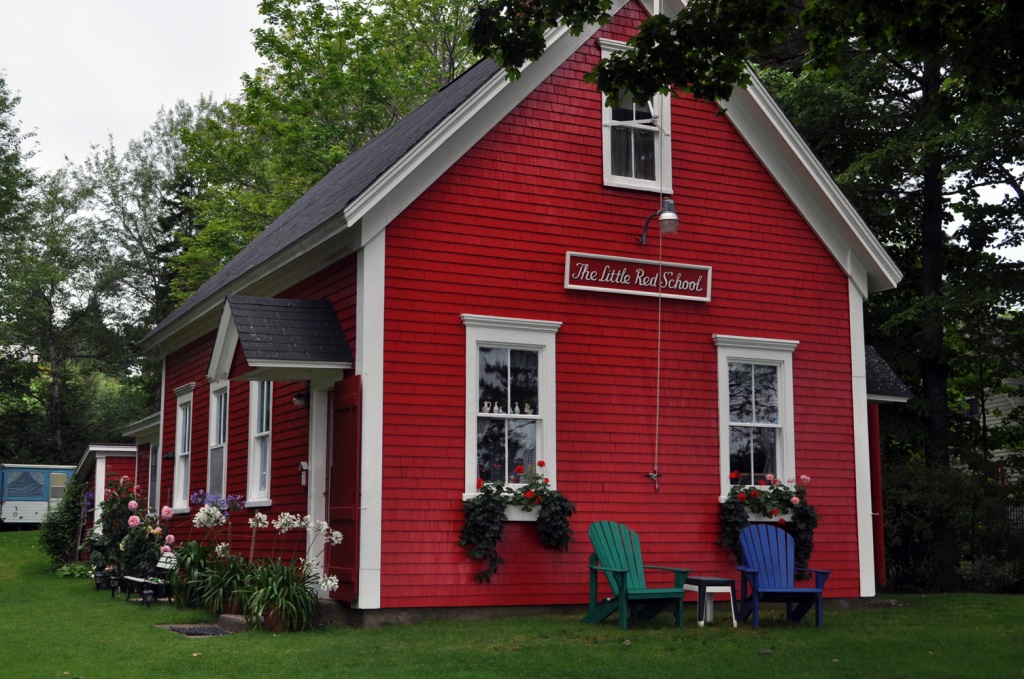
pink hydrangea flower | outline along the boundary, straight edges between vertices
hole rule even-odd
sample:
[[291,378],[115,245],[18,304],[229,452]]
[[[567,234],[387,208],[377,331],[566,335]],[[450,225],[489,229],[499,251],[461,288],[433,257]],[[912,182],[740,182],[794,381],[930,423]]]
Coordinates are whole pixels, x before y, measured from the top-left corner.
[[165,544],[165,545],[161,546],[160,551],[162,553],[168,553],[172,551],[171,547]]
[[131,500],[128,504],[128,509],[131,511],[135,511],[138,509],[138,505],[137,501],[133,500]]
[[162,506],[160,515],[162,519],[167,520],[171,519],[173,516],[173,509],[168,506]]
[[129,516],[128,523],[129,527],[137,527],[140,525],[141,521],[140,517],[136,515]]
[[175,538],[173,534],[168,534],[165,539],[165,541],[167,545],[171,545],[175,543]]

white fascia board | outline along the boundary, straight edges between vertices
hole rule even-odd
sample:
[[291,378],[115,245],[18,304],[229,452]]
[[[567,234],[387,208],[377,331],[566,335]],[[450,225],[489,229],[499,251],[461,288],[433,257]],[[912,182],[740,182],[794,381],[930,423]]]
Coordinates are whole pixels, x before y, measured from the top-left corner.
[[[346,208],[345,221],[350,224],[361,223],[363,228],[362,241],[364,245],[370,241],[548,77],[601,28],[595,24],[584,29],[579,36],[572,36],[567,28],[561,27],[548,32],[548,48],[539,59],[524,66],[517,81],[508,81],[504,71],[500,70],[414,147]],[[612,14],[626,4],[623,0],[615,0]]]
[[894,288],[903,276],[889,255],[813,153],[753,71],[747,68],[752,81],[746,89],[735,87],[729,101],[719,102],[725,114],[847,274],[864,293]]
[[907,396],[902,396],[880,395],[868,393],[867,398],[868,403],[874,403],[878,404],[889,403],[905,403],[910,400],[911,397]]

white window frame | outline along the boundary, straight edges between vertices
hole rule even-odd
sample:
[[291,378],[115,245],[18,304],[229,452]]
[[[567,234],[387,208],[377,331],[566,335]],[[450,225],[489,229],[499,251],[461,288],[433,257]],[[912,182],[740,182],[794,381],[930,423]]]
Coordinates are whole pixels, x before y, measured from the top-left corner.
[[479,415],[478,391],[479,351],[480,347],[497,347],[538,351],[539,411],[537,415],[537,459],[545,462],[544,472],[552,488],[557,488],[557,456],[556,347],[555,336],[561,326],[561,322],[462,314],[461,318],[466,328],[466,393],[465,488],[463,500],[477,496],[477,419]]
[[[650,100],[651,113],[655,116],[654,127],[647,128],[658,133],[654,144],[656,177],[652,180],[641,179],[612,174],[612,128],[619,125],[636,126],[612,120],[612,108],[602,105],[602,141],[604,185],[615,187],[655,192],[672,195],[671,97],[657,94]],[[606,58],[614,53],[633,49],[624,42],[600,39],[601,57]]]
[[189,512],[189,491],[193,425],[194,415],[194,382],[175,389],[175,394],[177,399],[176,412],[176,428],[174,458],[172,509],[177,512]]
[[[246,507],[270,506],[271,502],[270,490],[271,485],[273,412],[273,381],[251,381],[250,386],[250,411],[248,473]],[[266,385],[267,422],[265,431],[259,428],[260,385]],[[261,465],[261,446],[265,440],[266,457]],[[261,479],[264,475],[265,479],[261,489]]]
[[792,358],[799,341],[746,337],[714,334],[712,338],[717,348],[718,364],[719,420],[721,501],[725,500],[732,486],[730,478],[730,441],[729,364],[738,362],[775,366],[778,370],[778,396],[779,421],[777,445],[776,476],[784,480],[795,475],[795,447],[793,375]]
[[[209,430],[209,440],[206,490],[207,494],[214,494],[224,498],[227,493],[227,470],[229,403],[228,381],[224,380],[218,380],[210,383]],[[223,484],[221,488],[213,488],[214,464],[215,452],[216,448],[220,448],[220,477]],[[217,408],[222,398],[223,413]]]

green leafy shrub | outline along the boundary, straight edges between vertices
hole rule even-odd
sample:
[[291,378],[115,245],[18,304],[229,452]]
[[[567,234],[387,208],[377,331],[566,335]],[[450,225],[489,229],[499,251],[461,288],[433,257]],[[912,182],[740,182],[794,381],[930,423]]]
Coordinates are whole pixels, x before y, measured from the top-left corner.
[[41,549],[49,559],[52,568],[56,569],[64,565],[78,560],[78,543],[83,521],[83,507],[85,500],[85,487],[77,477],[73,476],[67,483],[64,495],[55,507],[49,510],[40,526],[39,543]]

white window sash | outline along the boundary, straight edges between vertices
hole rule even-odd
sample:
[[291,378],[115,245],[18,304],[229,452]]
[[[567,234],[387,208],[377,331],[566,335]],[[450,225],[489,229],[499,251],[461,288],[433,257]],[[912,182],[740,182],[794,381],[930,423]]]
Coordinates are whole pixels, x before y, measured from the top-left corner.
[[273,382],[250,382],[250,434],[247,499],[247,506],[259,506],[252,503],[270,504],[271,465],[272,455],[271,438],[273,411]]
[[172,505],[175,510],[187,510],[188,506],[190,475],[190,464],[192,440],[193,408],[193,393],[194,383],[176,390],[177,404],[176,434],[174,468]]

